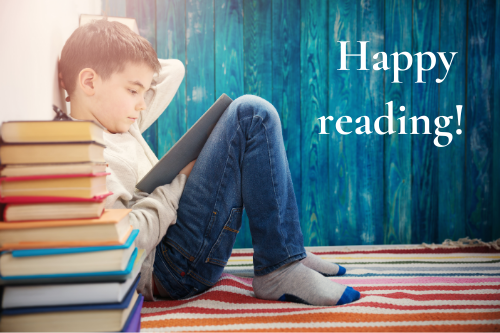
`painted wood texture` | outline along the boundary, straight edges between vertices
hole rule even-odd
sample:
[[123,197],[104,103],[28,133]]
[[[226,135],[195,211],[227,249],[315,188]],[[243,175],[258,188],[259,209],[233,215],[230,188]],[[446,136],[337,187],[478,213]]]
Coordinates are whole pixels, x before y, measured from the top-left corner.
[[[423,120],[417,120],[417,127],[419,135],[411,135],[411,150],[412,154],[411,167],[412,176],[411,187],[411,243],[427,242],[432,243],[437,239],[438,231],[438,183],[437,177],[438,173],[438,148],[433,144],[434,137],[429,133],[434,133],[436,127],[433,120],[439,115],[438,98],[438,84],[435,80],[438,76],[438,70],[423,72],[422,79],[423,83],[414,83],[418,81],[417,66],[412,66],[413,76],[412,83],[412,117],[427,116],[429,120],[427,126]],[[431,57],[423,53],[432,52],[436,57],[439,50],[439,34],[432,33],[439,30],[439,14],[440,2],[433,0],[413,0],[412,36],[412,55],[421,53],[422,68],[431,68]],[[414,56],[414,61],[418,61],[418,57]]]
[[[356,157],[356,169],[358,180],[356,188],[357,196],[357,204],[354,208],[357,212],[357,233],[361,239],[353,241],[359,244],[382,244],[384,240],[383,230],[384,218],[384,138],[379,135],[359,135],[356,142],[358,153]],[[384,3],[380,1],[361,1],[359,8],[359,15],[357,37],[357,41],[369,41],[370,48],[367,52],[367,59],[372,59],[375,54],[384,49]],[[384,114],[384,90],[380,88],[384,86],[384,76],[382,72],[370,70],[362,72],[359,81],[357,103],[352,107],[360,109],[359,114],[368,116],[372,120]]]
[[[334,0],[146,0],[104,0],[102,8],[108,15],[136,17],[141,32],[155,47],[160,57],[181,59],[186,65],[186,77],[174,99],[160,118],[144,135],[160,158],[223,92],[234,99],[246,93],[257,95],[271,102],[280,113],[284,140],[301,219],[301,226],[306,246],[437,242],[469,236],[487,241],[500,237],[500,85],[493,74],[500,71],[500,4],[494,0]],[[387,114],[392,103],[394,131],[399,132],[404,124],[407,134],[340,135],[335,129],[335,122],[340,116],[349,116],[354,123],[341,125],[345,131],[355,131],[355,118],[368,115],[372,126],[375,118]],[[443,130],[453,134],[453,141],[445,149],[434,146],[436,116],[453,116],[449,126]],[[360,41],[367,41],[367,71],[360,70],[360,57],[347,57],[348,71],[340,71],[340,45],[337,41],[348,41],[347,54],[360,54]],[[436,68],[423,74],[425,84],[417,83],[416,52],[430,52],[437,57]],[[400,83],[394,83],[392,53],[407,51],[413,56],[413,68],[399,73]],[[429,134],[411,135],[411,117],[429,116]],[[252,247],[249,222],[246,214],[235,247]],[[438,85],[434,79],[444,77],[446,70],[435,53],[444,51],[449,61],[453,52],[457,52],[445,81]],[[372,57],[382,51],[387,52],[390,71],[372,71],[373,64],[383,59]],[[326,124],[329,135],[319,135],[319,117],[332,115],[335,121]],[[463,105],[461,123],[458,127],[456,105]],[[400,67],[406,67],[406,57],[399,55]],[[423,68],[429,66],[430,60],[423,54]],[[423,133],[424,123],[419,119],[418,132]],[[384,118],[382,129],[387,131],[389,122]],[[455,134],[461,128],[462,135]]]
[[[185,0],[157,0],[156,5],[156,39],[157,53],[159,58],[166,59],[174,58],[182,60],[185,64],[186,53]],[[156,139],[157,145],[157,155],[160,159],[187,130],[186,93],[186,79],[181,84],[174,97],[162,115],[158,118],[156,127],[157,135]]]
[[[362,112],[357,105],[357,95],[353,91],[359,92],[360,85],[358,81],[362,74],[356,69],[360,68],[361,61],[360,57],[348,57],[346,63],[348,70],[340,70],[341,49],[339,41],[350,41],[346,46],[347,54],[359,54],[360,49],[357,36],[358,28],[358,1],[353,0],[349,1],[340,1],[329,4],[328,16],[328,40],[330,59],[329,76],[328,114],[333,116],[334,121],[343,116],[348,116],[354,119],[358,118]],[[329,123],[329,131],[328,151],[329,163],[329,188],[330,196],[329,205],[336,208],[330,215],[330,242],[335,244],[344,245],[351,244],[359,239],[357,228],[358,212],[355,208],[357,203],[357,191],[352,191],[357,188],[358,174],[356,168],[356,158],[359,153],[357,149],[357,135],[342,135],[334,129],[333,123]],[[343,131],[350,132],[353,126],[343,125]],[[325,115],[321,110],[319,116]]]
[[[411,135],[406,135],[393,133],[384,136],[384,224],[384,244],[406,244],[411,243],[411,207],[411,160],[412,156]],[[385,5],[385,50],[387,54],[406,52],[412,52],[412,0],[386,0]],[[393,71],[387,70],[385,74],[385,94],[384,98],[385,104],[384,108],[387,116],[392,102],[394,130],[398,133],[401,131],[401,123],[405,124],[407,134],[409,132],[408,119],[412,114],[411,94],[414,81],[410,70],[399,73],[399,83],[393,83],[395,80]],[[407,68],[408,61],[405,56],[399,56],[399,68]],[[407,119],[404,123],[397,120],[403,116]]]
[[478,0],[468,2],[468,32],[469,36],[467,48],[469,60],[467,64],[467,94],[466,169],[467,173],[466,180],[466,233],[475,238],[490,239],[492,230],[491,211],[493,203],[492,198],[491,183],[492,179],[493,143],[492,139],[493,87],[494,74],[492,70],[494,62],[495,0]]
[[303,0],[301,4],[301,31],[300,35],[301,77],[301,156],[302,160],[301,167],[302,186],[301,201],[302,206],[301,227],[306,243],[312,246],[323,246],[328,244],[328,235],[336,231],[331,229],[331,218],[333,210],[328,209],[330,192],[329,186],[328,151],[329,136],[325,135],[319,135],[320,130],[317,118],[323,116],[328,108],[328,2],[324,0]]
[[[497,78],[494,82],[494,96],[493,119],[493,173],[492,186],[493,194],[491,220],[493,226],[492,239],[496,239],[500,238],[500,205],[496,204],[500,202],[500,121],[500,82]],[[497,2],[496,6],[495,25],[495,56],[494,73],[500,73],[500,6]]]
[[[467,18],[467,0],[441,0],[440,21],[441,28],[440,51],[457,52],[445,81],[439,85],[439,116],[454,116],[447,130],[454,135],[452,143],[444,149],[438,150],[439,165],[438,178],[439,185],[438,192],[438,240],[451,239],[458,239],[466,235],[465,228],[466,215],[465,210],[465,128],[466,92],[464,83],[466,82],[466,45],[467,38],[465,25],[456,24],[456,22],[465,22]],[[458,117],[456,105],[462,105],[461,126],[458,126]],[[441,62],[439,69],[439,78],[443,78],[447,71]],[[457,129],[462,129],[462,135],[455,135]],[[447,52],[447,60],[451,61],[451,54]],[[441,144],[446,144],[446,140],[440,140]]]
[[[359,135],[343,135],[335,131],[331,122],[330,127],[329,155],[330,187],[330,205],[336,209],[332,211],[331,222],[334,232],[330,234],[329,243],[349,245],[354,243],[374,244],[382,241],[383,205],[383,196],[374,193],[383,193],[383,137],[365,134]],[[347,54],[361,55],[361,44],[357,41],[369,41],[366,58],[370,59],[376,53],[383,50],[384,34],[382,2],[361,2],[352,0],[329,3],[329,114],[333,116],[335,121],[343,116],[349,116],[353,121],[363,116],[374,119],[383,113],[383,75],[375,71],[361,70],[361,56],[348,57],[346,63],[348,70],[340,70],[341,48],[339,41],[349,41],[346,47]],[[352,124],[342,126],[344,131],[350,132],[360,125]]]

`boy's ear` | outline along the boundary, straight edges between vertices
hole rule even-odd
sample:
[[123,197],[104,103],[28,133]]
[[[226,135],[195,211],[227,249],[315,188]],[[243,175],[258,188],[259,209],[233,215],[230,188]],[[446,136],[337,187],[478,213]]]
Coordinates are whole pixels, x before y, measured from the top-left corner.
[[89,96],[93,96],[95,93],[95,84],[98,78],[97,74],[93,69],[89,68],[85,68],[79,73],[78,80],[78,84],[85,94]]

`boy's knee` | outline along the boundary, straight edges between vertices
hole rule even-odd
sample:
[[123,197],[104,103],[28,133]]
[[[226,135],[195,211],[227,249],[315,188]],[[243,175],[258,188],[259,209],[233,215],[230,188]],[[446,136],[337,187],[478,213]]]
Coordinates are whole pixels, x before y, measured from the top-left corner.
[[236,103],[237,108],[235,109],[240,109],[241,106],[245,109],[250,108],[253,110],[254,114],[258,113],[261,117],[265,118],[269,118],[269,120],[278,123],[280,123],[279,115],[275,107],[271,103],[264,99],[258,96],[249,94],[245,94],[235,99],[232,103]]

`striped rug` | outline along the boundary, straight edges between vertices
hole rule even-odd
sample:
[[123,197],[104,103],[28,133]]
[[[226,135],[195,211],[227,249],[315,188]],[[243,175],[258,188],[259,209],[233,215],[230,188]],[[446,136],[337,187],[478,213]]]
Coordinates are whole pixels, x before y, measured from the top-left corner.
[[301,332],[348,331],[500,331],[500,243],[499,239],[494,246],[458,246],[432,245],[321,247],[305,247],[310,251],[324,259],[343,265],[348,270],[344,276],[330,278],[339,283],[351,286],[361,292],[361,298],[353,303],[340,306],[325,307],[275,301],[268,301],[255,298],[252,287],[252,249],[235,249],[223,275],[215,286],[203,293],[185,300],[171,301],[145,302],[142,311],[141,331],[224,331],[267,332],[278,331]]

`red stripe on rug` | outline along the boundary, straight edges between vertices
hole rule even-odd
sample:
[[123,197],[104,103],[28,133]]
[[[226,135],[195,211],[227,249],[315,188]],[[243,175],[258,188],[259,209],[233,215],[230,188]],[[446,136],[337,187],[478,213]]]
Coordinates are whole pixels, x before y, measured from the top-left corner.
[[[253,287],[249,286],[246,285],[240,282],[236,281],[232,279],[222,279],[224,280],[219,280],[212,288],[220,286],[231,286],[235,287],[249,291],[253,291]],[[211,288],[207,290],[208,292]]]
[[407,290],[423,291],[446,290],[476,290],[489,289],[500,290],[500,285],[492,285],[470,286],[448,286],[444,285],[430,286],[416,286],[403,285],[399,286],[368,286],[370,287],[362,286],[358,286],[354,288],[360,292],[364,291],[381,290],[402,290],[400,289]]
[[401,292],[396,292],[383,295],[378,294],[374,295],[366,294],[361,293],[361,298],[369,296],[378,296],[386,298],[397,299],[409,299],[417,301],[427,301],[438,300],[442,301],[447,300],[462,300],[477,301],[481,300],[484,301],[489,300],[500,301],[500,294],[432,294],[418,295]]
[[[376,327],[372,326],[368,327],[329,327],[317,328],[313,327],[287,328],[267,329],[269,328],[261,329],[245,329],[244,332],[333,332],[331,331],[340,332],[435,332],[439,331],[462,332],[500,332],[500,324],[485,324],[483,325],[438,325],[416,326],[390,326]],[[238,330],[224,330],[224,332],[242,332]],[[219,331],[203,330],[203,332],[221,332]]]
[[190,302],[194,300],[205,300],[218,301],[227,303],[242,304],[281,304],[284,302],[278,301],[263,300],[254,297],[235,293],[226,291],[219,290],[214,292],[204,293],[194,297],[188,300],[170,300],[150,302],[144,302],[143,307],[147,308],[162,307],[172,307],[182,305]]
[[366,302],[364,303],[358,303],[348,304],[349,306],[356,307],[373,307],[382,309],[399,310],[416,310],[414,311],[423,310],[446,310],[444,309],[453,310],[458,310],[481,309],[496,309],[500,310],[500,305],[396,305],[384,303],[374,302]]
[[[187,307],[142,314],[141,315],[142,318],[172,314],[182,313],[193,314],[209,314],[213,315],[246,314],[256,314],[283,313],[293,313],[301,311],[320,310],[324,308],[312,307],[295,308],[285,309],[224,309],[204,308],[193,306]],[[422,310],[462,310],[485,309],[496,309],[500,310],[500,305],[496,306],[492,305],[463,305],[423,306],[400,306],[382,303],[372,302],[367,302],[362,304],[348,304],[352,307],[373,307],[378,309],[415,311]]]

